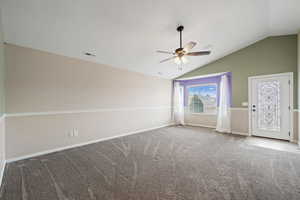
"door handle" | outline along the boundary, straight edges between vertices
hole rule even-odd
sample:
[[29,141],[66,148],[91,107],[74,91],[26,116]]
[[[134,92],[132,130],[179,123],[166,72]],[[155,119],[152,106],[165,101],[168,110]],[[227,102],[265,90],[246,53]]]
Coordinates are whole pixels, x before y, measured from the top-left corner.
[[255,110],[257,109],[252,109],[253,112],[257,111]]

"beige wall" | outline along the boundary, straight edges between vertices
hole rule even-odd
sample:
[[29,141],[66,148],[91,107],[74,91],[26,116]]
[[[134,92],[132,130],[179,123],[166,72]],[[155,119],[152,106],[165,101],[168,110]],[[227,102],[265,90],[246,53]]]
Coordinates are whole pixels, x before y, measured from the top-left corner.
[[4,46],[2,30],[1,19],[1,12],[0,14],[0,118],[5,112],[5,85],[4,87],[5,79],[5,68],[4,51]]
[[294,125],[293,123],[294,127],[294,131],[293,129],[294,134],[293,141],[294,143],[298,143],[300,146],[299,139],[299,110],[295,110],[297,111],[294,111]]
[[[298,55],[297,59],[298,69],[297,67],[298,71],[298,77],[300,77],[300,33],[299,33],[297,38],[298,40],[298,47],[297,51],[298,49],[297,55]],[[298,108],[297,108],[298,110],[299,111],[300,105],[299,107],[300,103],[300,79],[298,79]],[[299,112],[298,112],[298,116],[297,114],[298,120],[298,124],[300,124]],[[300,145],[300,137],[298,137],[298,142],[299,140],[298,144]],[[298,136],[300,136],[300,132],[299,134],[300,129],[298,132]]]
[[0,117],[0,143],[1,141],[0,148],[0,187],[1,185],[2,177],[5,165],[5,159],[6,161],[5,152],[5,119],[4,117]]
[[1,12],[0,14],[0,187],[1,185],[2,179],[2,175],[4,170],[5,164],[5,124],[4,120],[5,106],[5,91],[4,84],[5,80],[4,73],[5,75],[5,70],[4,63],[5,65],[4,58],[4,49],[3,38],[2,29],[1,16]]
[[[115,136],[164,125],[170,123],[170,118],[171,114],[169,109],[148,109],[135,110],[119,111],[95,112],[89,113],[60,114],[17,117],[8,117],[6,120],[6,125],[7,133],[6,138],[7,142],[6,155],[8,159],[12,159],[36,153],[64,147],[95,140],[103,138],[109,138]],[[74,128],[78,129],[79,137],[70,137],[69,132]]]
[[[171,122],[171,81],[114,68],[108,66],[66,57],[12,45],[6,45],[5,50],[7,67],[6,90],[6,109],[8,116],[6,120],[6,140],[7,144],[6,155],[8,159],[27,155],[75,144],[82,143],[92,140],[110,137],[134,131],[165,125]],[[69,132],[75,128],[79,131],[78,137],[70,137]]]
[[[236,134],[247,135],[248,135],[248,110],[244,108],[232,108],[231,110],[232,120],[231,122],[232,132]],[[216,127],[217,119],[217,115],[205,114],[194,114],[186,113],[185,116],[185,121],[186,123],[191,125],[209,127],[214,128]]]
[[6,45],[7,79],[6,109],[7,113],[39,112],[50,111],[109,108],[118,108],[160,106],[170,106],[171,97],[170,93],[171,81],[114,68],[108,66],[65,57],[26,48],[10,45]]

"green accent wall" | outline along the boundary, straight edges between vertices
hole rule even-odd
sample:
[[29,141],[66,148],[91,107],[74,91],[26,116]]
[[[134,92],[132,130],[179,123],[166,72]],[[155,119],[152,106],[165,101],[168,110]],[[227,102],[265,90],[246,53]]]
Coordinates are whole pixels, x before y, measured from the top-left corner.
[[248,102],[248,77],[252,76],[272,74],[288,72],[293,72],[294,78],[294,108],[297,108],[297,35],[289,35],[287,36],[272,36],[257,42],[245,48],[235,52],[216,61],[201,67],[182,76],[179,78],[184,78],[215,73],[222,72],[232,72],[233,105],[233,107],[242,107],[241,102]]
[[0,117],[4,114],[5,110],[5,89],[4,85],[5,79],[5,73],[4,50],[3,36],[2,32],[1,19],[0,20]]
[[[297,67],[298,73],[298,77],[300,76],[299,73],[300,75],[300,31],[298,34],[298,69]],[[300,102],[299,104],[300,100],[300,88],[298,87],[298,96],[297,94],[298,98],[298,108],[299,110]],[[298,81],[297,85],[299,86],[300,85],[300,81],[298,78]],[[299,136],[300,134],[300,129],[299,131]],[[300,141],[299,139],[299,143],[300,145]]]

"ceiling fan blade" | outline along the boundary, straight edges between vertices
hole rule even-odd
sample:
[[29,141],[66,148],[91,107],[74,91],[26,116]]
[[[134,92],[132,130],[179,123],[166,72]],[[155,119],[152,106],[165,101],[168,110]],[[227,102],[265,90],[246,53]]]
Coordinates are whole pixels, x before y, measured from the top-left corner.
[[210,51],[202,51],[198,52],[191,52],[184,55],[191,56],[197,56],[208,55],[212,52]]
[[176,58],[178,56],[175,56],[168,58],[161,61],[159,62],[162,63]]
[[186,52],[187,50],[187,52],[193,48],[195,46],[196,46],[197,43],[195,42],[190,42],[183,47]]
[[155,51],[159,53],[170,54],[174,55],[176,54],[172,52],[157,50],[159,51]]

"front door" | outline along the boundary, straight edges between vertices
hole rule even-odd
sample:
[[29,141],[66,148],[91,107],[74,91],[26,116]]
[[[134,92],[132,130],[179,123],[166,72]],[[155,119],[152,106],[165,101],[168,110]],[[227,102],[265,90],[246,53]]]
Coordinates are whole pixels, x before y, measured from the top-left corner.
[[291,83],[292,79],[292,73],[286,73],[282,74],[273,75],[250,77],[249,79],[250,89],[249,93],[250,97],[249,112],[251,131],[252,135],[286,140],[290,140],[292,114],[291,116],[292,102],[292,87]]

